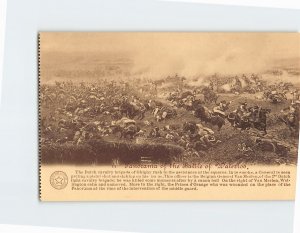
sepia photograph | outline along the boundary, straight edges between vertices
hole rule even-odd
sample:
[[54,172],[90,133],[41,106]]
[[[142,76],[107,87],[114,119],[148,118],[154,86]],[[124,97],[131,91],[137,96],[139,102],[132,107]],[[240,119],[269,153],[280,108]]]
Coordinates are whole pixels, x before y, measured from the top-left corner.
[[296,165],[299,129],[300,87],[299,33],[160,33],[156,32],[108,33],[78,33],[74,32],[54,33],[41,32],[39,36],[39,88],[40,148],[42,164],[101,165],[124,165],[147,166],[154,164],[166,164],[179,163],[183,164],[206,163],[225,164],[230,166],[257,165]]

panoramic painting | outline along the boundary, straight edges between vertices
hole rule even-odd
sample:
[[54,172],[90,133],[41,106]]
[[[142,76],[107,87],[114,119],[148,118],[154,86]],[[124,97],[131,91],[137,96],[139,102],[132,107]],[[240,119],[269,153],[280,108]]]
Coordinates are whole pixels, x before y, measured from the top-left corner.
[[[96,168],[107,167],[111,169],[174,169],[178,166],[182,169],[200,169],[214,166],[219,169],[248,169],[252,166],[262,168],[279,167],[296,168],[298,151],[300,95],[300,42],[298,33],[178,33],[174,32],[162,33],[153,32],[113,33],[46,32],[39,35],[39,134],[41,167],[58,167],[49,175],[50,183],[57,191],[66,187],[73,181],[63,169],[64,166]],[[288,186],[288,179],[293,180],[290,173],[283,172],[281,178],[287,178],[279,186]],[[272,180],[261,180],[271,184],[280,180]],[[94,171],[82,171],[86,175]]]

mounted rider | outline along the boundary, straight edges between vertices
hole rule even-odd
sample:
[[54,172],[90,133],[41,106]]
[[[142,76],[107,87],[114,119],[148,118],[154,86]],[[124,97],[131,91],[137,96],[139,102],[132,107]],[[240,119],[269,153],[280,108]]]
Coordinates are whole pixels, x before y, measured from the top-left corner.
[[128,102],[130,106],[131,106],[133,111],[138,117],[138,119],[143,119],[145,116],[146,108],[145,106],[138,97],[132,96],[131,99],[132,100]]
[[296,103],[292,103],[290,106],[280,111],[283,113],[283,117],[290,122],[294,122],[295,118],[296,120],[297,114],[297,110]]
[[261,107],[257,105],[254,105],[256,106],[250,108],[249,111],[251,114],[253,122],[259,122],[259,117],[261,109]]
[[237,120],[240,125],[242,122],[243,121],[248,121],[248,117],[250,116],[251,112],[250,113],[247,107],[247,102],[243,102],[236,111]]

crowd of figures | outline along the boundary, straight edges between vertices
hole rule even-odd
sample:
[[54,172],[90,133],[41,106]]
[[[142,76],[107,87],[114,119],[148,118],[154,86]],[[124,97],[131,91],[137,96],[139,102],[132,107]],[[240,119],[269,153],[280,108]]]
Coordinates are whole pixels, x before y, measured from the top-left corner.
[[[222,138],[216,137],[216,131],[221,131],[224,125],[227,124],[234,129],[244,131],[255,129],[261,136],[259,142],[264,141],[264,135],[268,134],[268,116],[272,110],[260,105],[261,101],[279,105],[283,102],[289,103],[276,116],[279,122],[284,123],[289,130],[291,137],[297,137],[299,130],[299,91],[292,88],[291,84],[282,82],[268,86],[255,75],[229,78],[226,83],[214,76],[210,77],[209,82],[205,85],[193,87],[182,77],[176,76],[168,77],[162,81],[147,81],[143,82],[117,81],[86,82],[78,83],[67,81],[41,85],[40,98],[42,111],[41,120],[41,142],[45,145],[56,143],[61,144],[67,143],[77,145],[82,144],[91,139],[97,139],[111,141],[122,140],[136,143],[143,142],[176,144],[184,148],[186,152],[198,155],[203,151],[222,143]],[[254,104],[246,101],[236,102],[234,97],[246,93],[254,96],[259,92],[263,93],[263,99]],[[226,91],[234,95],[230,101],[222,99],[224,94],[225,86],[229,83],[230,88]],[[167,89],[165,88],[165,81],[175,84]],[[290,93],[292,98],[288,99],[286,93]],[[240,144],[238,150],[244,150]],[[242,84],[241,79],[248,84]]]

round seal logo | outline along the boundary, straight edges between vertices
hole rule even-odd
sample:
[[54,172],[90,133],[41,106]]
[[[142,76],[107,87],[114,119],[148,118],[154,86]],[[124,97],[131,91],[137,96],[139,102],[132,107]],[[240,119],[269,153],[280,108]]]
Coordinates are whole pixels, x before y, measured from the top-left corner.
[[56,171],[52,173],[50,177],[50,183],[52,187],[59,190],[63,189],[67,186],[68,182],[68,178],[66,174],[67,173],[65,173],[61,171]]

